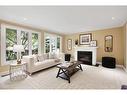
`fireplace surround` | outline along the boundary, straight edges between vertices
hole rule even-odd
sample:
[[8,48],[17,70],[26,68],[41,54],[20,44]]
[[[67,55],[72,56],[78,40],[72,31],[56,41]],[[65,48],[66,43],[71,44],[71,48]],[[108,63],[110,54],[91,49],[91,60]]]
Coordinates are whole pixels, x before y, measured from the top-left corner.
[[75,47],[75,51],[74,56],[75,60],[78,60],[78,51],[80,51],[91,52],[92,54],[92,65],[96,65],[97,52],[97,48],[99,47],[95,47],[83,46],[85,47],[81,46],[77,46],[79,47]]

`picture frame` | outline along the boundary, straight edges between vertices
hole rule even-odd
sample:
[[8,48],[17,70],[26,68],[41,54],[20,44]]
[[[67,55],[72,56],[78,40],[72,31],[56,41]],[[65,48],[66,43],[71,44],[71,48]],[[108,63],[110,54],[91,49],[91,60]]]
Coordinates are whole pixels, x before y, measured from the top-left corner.
[[68,39],[67,42],[67,48],[69,51],[72,50],[72,39]]
[[97,40],[92,40],[90,43],[91,48],[92,47],[96,47],[97,45]]
[[112,35],[108,35],[106,36],[105,37],[105,52],[112,52],[113,50],[113,36]]
[[80,45],[90,45],[90,43],[92,39],[92,34],[90,33],[86,34],[80,34],[79,37],[79,41]]

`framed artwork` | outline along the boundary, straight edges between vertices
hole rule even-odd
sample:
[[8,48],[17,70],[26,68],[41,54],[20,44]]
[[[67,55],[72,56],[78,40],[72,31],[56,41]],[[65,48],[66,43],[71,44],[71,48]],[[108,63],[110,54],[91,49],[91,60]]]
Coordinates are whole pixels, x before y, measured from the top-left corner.
[[80,34],[79,39],[80,45],[90,45],[91,40],[92,38],[92,34],[90,33],[88,34]]
[[72,50],[72,39],[68,39],[67,42],[67,48],[68,50]]
[[105,37],[105,52],[112,52],[113,50],[113,36],[112,35],[108,35],[106,36]]
[[96,40],[92,40],[90,43],[91,48],[92,47],[96,47],[97,45],[97,41]]

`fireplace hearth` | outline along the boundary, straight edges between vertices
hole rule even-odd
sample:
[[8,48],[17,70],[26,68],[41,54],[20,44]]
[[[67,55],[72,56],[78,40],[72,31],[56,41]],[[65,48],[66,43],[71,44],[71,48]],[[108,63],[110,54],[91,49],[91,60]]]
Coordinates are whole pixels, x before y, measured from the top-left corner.
[[92,65],[92,52],[90,51],[77,51],[77,58],[79,62],[80,60],[83,64]]

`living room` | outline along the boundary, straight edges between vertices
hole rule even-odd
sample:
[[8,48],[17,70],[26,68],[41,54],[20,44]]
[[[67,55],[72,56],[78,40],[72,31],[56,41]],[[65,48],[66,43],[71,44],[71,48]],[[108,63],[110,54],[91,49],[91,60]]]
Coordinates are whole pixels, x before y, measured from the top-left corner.
[[[1,55],[0,56],[0,89],[127,89],[127,60],[126,58],[127,54],[126,50],[127,40],[126,42],[127,36],[127,19],[126,6],[63,6],[8,6],[0,6],[0,25],[1,29],[0,38],[1,36],[0,43],[1,47],[0,48]],[[65,70],[67,69],[61,67],[64,65],[70,67],[73,65],[70,63],[76,64],[76,70],[73,76],[69,75],[66,76]],[[64,73],[67,78],[66,80],[61,79],[60,73]],[[26,76],[17,76],[18,74],[24,75]],[[59,65],[62,62],[62,66]],[[23,73],[20,71],[25,71]]]

